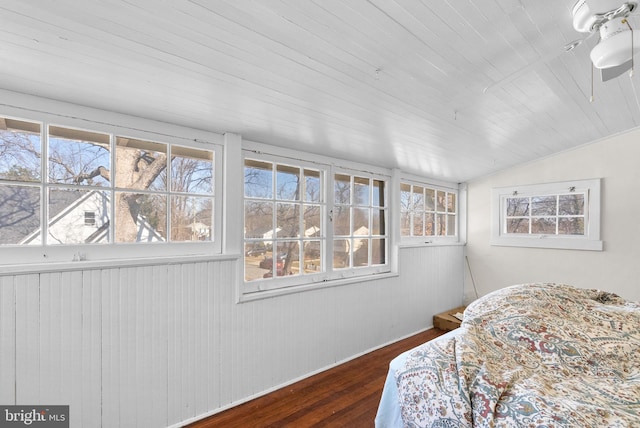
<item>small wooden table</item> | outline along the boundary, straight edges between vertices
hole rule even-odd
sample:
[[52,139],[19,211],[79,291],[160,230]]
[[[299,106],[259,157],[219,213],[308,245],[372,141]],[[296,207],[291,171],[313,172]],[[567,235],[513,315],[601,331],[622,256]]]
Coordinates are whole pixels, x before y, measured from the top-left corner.
[[433,323],[434,327],[443,330],[448,331],[453,330],[459,327],[462,321],[452,315],[459,312],[464,313],[466,306],[461,306],[433,316]]

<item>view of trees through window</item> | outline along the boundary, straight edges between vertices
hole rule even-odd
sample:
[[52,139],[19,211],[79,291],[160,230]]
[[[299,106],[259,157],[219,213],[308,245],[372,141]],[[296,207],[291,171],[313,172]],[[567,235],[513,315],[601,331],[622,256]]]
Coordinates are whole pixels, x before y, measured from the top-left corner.
[[505,232],[509,234],[537,234],[560,235],[585,235],[585,193],[570,193],[565,194],[530,196],[515,196],[506,198]]
[[455,236],[457,220],[456,193],[432,188],[426,186],[407,183],[402,182],[401,187],[401,235],[409,237],[422,237]]
[[[213,151],[130,138],[85,130],[49,125],[44,136],[40,123],[0,118],[0,245],[41,244],[68,244],[124,242],[210,241],[213,215],[213,181],[214,155]],[[46,211],[42,205],[41,200],[46,201]]]
[[324,203],[322,192],[323,172],[319,170],[255,160],[246,159],[245,162],[244,175],[245,274],[245,280],[249,281],[257,279],[309,274],[325,271],[322,259],[325,238],[321,220]]
[[[326,170],[255,159],[245,159],[244,176],[244,268],[246,281],[309,275],[350,268],[367,267],[386,264],[386,229],[385,182],[374,178],[347,174],[335,174],[329,177]],[[323,186],[330,177],[333,184],[333,194]],[[330,248],[326,243],[331,237]]]

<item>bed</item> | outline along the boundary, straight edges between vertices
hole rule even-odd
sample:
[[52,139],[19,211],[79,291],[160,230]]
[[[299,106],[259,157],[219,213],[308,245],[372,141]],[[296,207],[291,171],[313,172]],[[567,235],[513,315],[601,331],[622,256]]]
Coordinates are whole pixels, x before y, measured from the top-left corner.
[[640,427],[640,303],[626,301],[614,294],[597,290],[585,290],[562,284],[521,284],[505,288],[482,297],[467,307],[461,327],[402,354],[391,362],[375,422],[377,428],[406,427],[454,428],[475,426],[488,427]]

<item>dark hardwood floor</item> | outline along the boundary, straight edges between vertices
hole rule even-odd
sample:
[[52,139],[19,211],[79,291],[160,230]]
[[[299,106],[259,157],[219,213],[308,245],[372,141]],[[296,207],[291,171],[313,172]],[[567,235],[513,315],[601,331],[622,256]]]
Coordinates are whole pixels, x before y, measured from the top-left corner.
[[330,369],[271,393],[189,425],[189,428],[240,427],[254,428],[265,427],[356,427],[373,427],[376,414],[390,360],[399,354],[445,333],[443,330],[432,329],[379,349],[334,368]]

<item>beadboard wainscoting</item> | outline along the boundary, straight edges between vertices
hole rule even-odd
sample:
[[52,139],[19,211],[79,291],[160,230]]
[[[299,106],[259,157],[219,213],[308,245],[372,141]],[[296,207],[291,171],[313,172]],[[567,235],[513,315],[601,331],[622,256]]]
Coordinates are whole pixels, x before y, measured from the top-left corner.
[[71,427],[156,427],[177,426],[221,410],[432,326],[432,315],[462,303],[464,246],[455,245],[399,249],[399,276],[286,295],[237,304],[238,260],[232,259],[135,266],[97,268],[5,274],[0,275],[0,404],[26,404],[70,405]]

